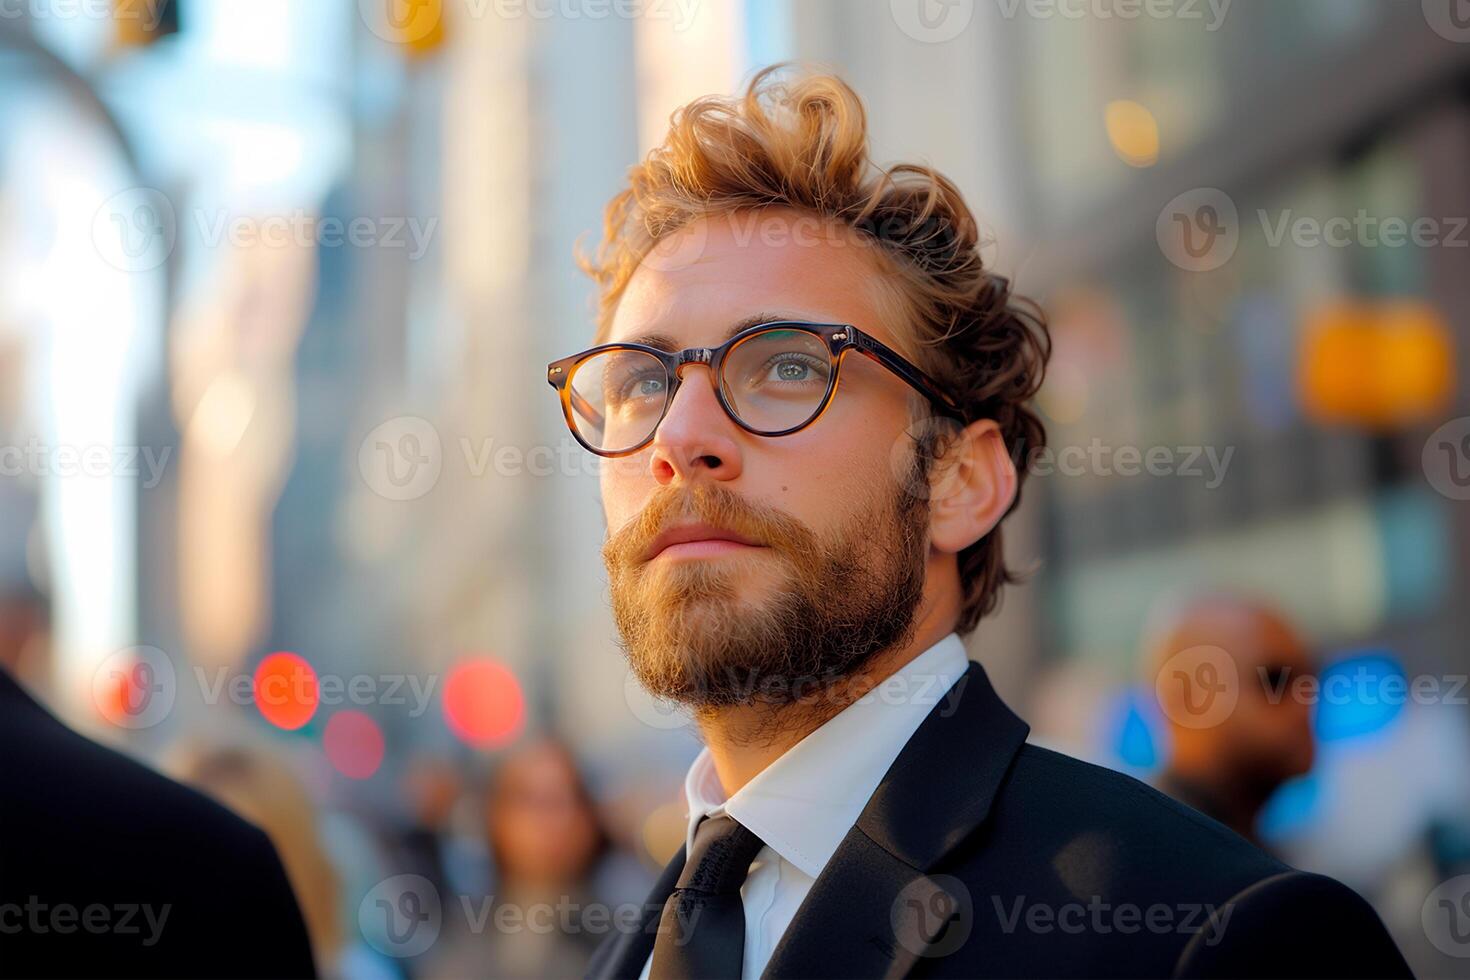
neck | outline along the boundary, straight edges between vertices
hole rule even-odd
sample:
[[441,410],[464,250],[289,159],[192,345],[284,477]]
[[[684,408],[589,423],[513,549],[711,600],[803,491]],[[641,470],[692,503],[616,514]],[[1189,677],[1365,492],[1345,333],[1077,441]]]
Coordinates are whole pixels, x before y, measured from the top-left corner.
[[805,737],[894,674],[953,630],[957,610],[935,608],[922,601],[910,640],[876,654],[862,668],[825,688],[820,694],[791,704],[773,705],[764,704],[742,705],[699,712],[695,716],[727,799]]
[[1259,781],[1233,775],[1218,764],[1194,764],[1188,760],[1177,760],[1169,766],[1163,777],[1166,783],[1170,783],[1186,791],[1205,795],[1206,799],[1188,801],[1206,808],[1210,815],[1249,839],[1254,839],[1258,815],[1275,787],[1262,786]]

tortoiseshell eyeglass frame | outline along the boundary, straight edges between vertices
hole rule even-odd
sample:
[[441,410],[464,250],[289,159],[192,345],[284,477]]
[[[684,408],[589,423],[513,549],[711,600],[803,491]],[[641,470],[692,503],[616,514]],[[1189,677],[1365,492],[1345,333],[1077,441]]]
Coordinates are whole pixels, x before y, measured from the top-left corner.
[[[743,430],[762,437],[781,437],[799,432],[817,421],[830,405],[837,390],[842,362],[848,352],[857,351],[893,373],[950,417],[961,418],[957,403],[926,373],[881,342],[852,325],[812,323],[800,321],[773,321],[748,327],[714,348],[698,347],[672,352],[641,344],[625,343],[603,344],[549,363],[547,381],[558,392],[568,430],[586,450],[605,458],[629,456],[647,447],[653,440],[679,388],[683,365],[695,363],[707,365],[716,396],[727,416]],[[724,362],[730,352],[753,337],[772,330],[800,330],[822,339],[831,358],[827,388],[812,415],[798,425],[775,431],[760,430],[742,420],[726,398],[721,381]],[[570,382],[579,367],[593,356],[612,350],[638,351],[654,356],[665,366],[666,392],[663,409],[646,438],[634,447],[609,451],[590,445],[579,432],[573,418],[574,402],[584,418],[594,419],[602,414],[576,391]]]

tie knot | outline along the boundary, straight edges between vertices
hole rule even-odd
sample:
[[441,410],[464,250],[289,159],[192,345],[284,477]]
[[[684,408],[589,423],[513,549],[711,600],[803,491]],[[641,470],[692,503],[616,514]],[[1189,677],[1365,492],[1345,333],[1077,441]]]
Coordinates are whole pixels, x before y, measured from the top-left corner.
[[764,845],[760,838],[727,814],[703,819],[696,829],[693,846],[677,885],[678,890],[714,895],[737,894],[745,878],[751,862]]

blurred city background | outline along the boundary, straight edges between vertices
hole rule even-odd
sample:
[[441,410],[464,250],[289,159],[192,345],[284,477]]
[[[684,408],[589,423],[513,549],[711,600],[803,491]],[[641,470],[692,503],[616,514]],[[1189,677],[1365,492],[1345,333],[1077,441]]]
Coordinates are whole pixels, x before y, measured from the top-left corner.
[[[1470,2],[1440,0],[0,0],[0,662],[71,724],[213,794],[271,832],[298,889],[324,974],[350,977],[573,976],[602,934],[588,910],[636,902],[683,837],[682,774],[700,746],[686,716],[645,698],[626,672],[606,602],[596,464],[567,435],[543,366],[590,344],[592,289],[573,263],[630,165],[661,139],[670,111],[697,95],[737,90],[758,66],[793,59],[837,70],[865,97],[878,161],[925,160],[957,180],[994,243],[986,258],[1050,311],[1056,351],[1040,403],[1052,441],[1006,539],[1030,575],[968,642],[1039,742],[1158,782],[1183,728],[1156,696],[1158,624],[1188,595],[1226,591],[1271,602],[1311,654],[1313,765],[1272,792],[1256,825],[1261,841],[1300,867],[1337,876],[1372,900],[1421,976],[1469,975],[1470,933],[1435,918],[1470,891],[1470,608],[1470,227]],[[405,940],[377,910],[408,892],[439,903],[433,927]],[[539,924],[495,917],[540,902],[570,909]]]

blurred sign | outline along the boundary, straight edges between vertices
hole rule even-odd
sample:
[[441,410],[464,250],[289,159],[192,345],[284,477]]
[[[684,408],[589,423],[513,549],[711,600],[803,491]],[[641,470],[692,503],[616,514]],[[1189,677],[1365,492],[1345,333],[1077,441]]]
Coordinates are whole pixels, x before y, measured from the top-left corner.
[[370,31],[387,42],[402,46],[410,56],[421,57],[429,55],[441,47],[445,39],[444,20],[445,13],[443,0],[359,0],[359,9]]
[[1454,387],[1454,363],[1451,335],[1439,311],[1429,304],[1418,300],[1342,301],[1325,304],[1307,316],[1298,365],[1298,387],[1305,412],[1317,422],[1354,424],[1377,428],[1398,427],[1434,417],[1448,405]]
[[146,46],[159,38],[179,32],[178,5],[176,0],[113,0],[112,6],[116,45],[120,48],[133,48]]

